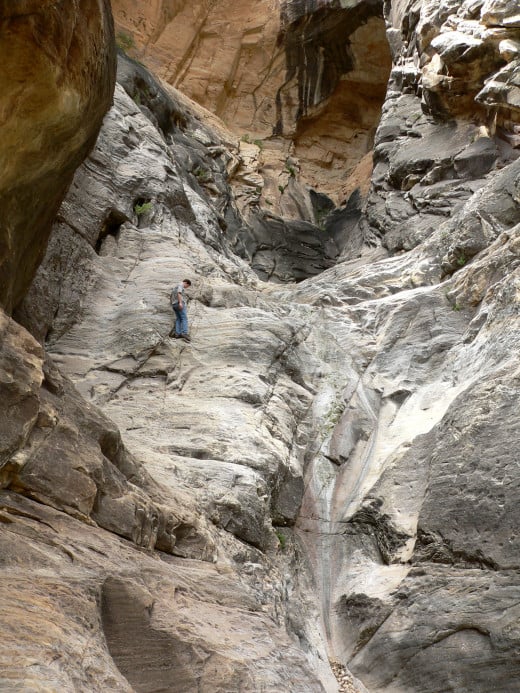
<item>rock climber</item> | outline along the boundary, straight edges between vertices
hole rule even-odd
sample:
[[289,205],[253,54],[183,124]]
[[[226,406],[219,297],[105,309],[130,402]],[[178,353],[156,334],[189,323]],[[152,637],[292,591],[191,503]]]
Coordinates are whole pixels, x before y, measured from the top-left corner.
[[184,292],[187,288],[191,286],[191,282],[189,279],[185,279],[174,288],[171,295],[171,304],[176,318],[174,327],[170,331],[169,336],[175,338],[181,338],[187,342],[191,341],[188,331],[187,302],[187,297]]

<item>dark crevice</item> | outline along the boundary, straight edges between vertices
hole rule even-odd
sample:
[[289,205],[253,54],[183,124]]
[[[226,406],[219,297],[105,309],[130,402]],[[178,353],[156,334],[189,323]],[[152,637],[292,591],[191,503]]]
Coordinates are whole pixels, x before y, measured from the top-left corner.
[[117,240],[120,229],[124,222],[128,221],[128,218],[118,210],[112,209],[105,218],[95,246],[95,250],[98,255],[101,253],[103,243],[108,236],[111,236]]
[[118,59],[118,69],[117,80],[141,110],[159,129],[167,142],[175,132],[187,130],[191,116],[179,106],[160,85],[158,81],[150,74],[144,66],[133,60],[119,50]]
[[401,532],[394,527],[388,515],[380,512],[380,508],[383,502],[379,499],[371,499],[368,503],[354,514],[347,524],[353,527],[359,533],[367,534],[374,539],[378,550],[384,563],[389,565],[398,561],[397,553],[406,543],[411,537],[405,533]]
[[485,556],[481,550],[477,549],[473,551],[454,548],[452,542],[435,532],[430,532],[419,529],[417,535],[417,540],[414,552],[414,562],[430,562],[468,568],[474,568],[485,569],[495,571],[501,568],[492,558]]

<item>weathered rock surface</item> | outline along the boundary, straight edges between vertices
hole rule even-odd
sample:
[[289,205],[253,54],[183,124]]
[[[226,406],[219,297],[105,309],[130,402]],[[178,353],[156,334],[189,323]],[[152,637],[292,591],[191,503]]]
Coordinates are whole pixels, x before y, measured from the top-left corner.
[[[303,492],[302,460],[306,428],[296,431],[313,398],[294,353],[307,331],[301,316],[289,317],[284,309],[259,297],[257,275],[231,251],[234,236],[226,237],[210,196],[184,163],[189,143],[197,153],[196,141],[209,135],[199,123],[178,117],[168,145],[164,130],[157,129],[158,111],[136,103],[118,85],[113,108],[107,117],[96,149],[77,174],[60,214],[46,260],[18,315],[41,337],[46,336],[54,362],[72,377],[80,393],[122,429],[126,447],[119,443],[116,427],[107,437],[98,432],[100,414],[88,405],[89,417],[81,417],[78,395],[66,389],[67,401],[52,404],[59,411],[57,433],[67,426],[71,432],[62,443],[48,439],[48,454],[9,478],[6,486],[148,548],[192,559],[213,560],[233,585],[244,582],[244,598],[253,612],[267,612],[266,621],[246,616],[240,595],[215,622],[213,605],[202,615],[200,604],[179,622],[177,615],[168,625],[165,610],[156,626],[150,619],[150,605],[164,589],[158,580],[151,589],[134,577],[145,569],[136,555],[131,576],[123,565],[102,588],[101,628],[94,636],[108,672],[120,671],[135,690],[144,690],[144,679],[190,691],[198,684],[211,690],[334,690],[334,679],[326,659],[308,586],[304,590],[285,564],[291,560],[305,561],[293,547],[289,528],[285,555],[278,555],[280,542],[272,525],[291,526],[295,522]],[[190,308],[192,329],[200,341],[189,346],[165,338],[173,323],[168,294],[180,275],[192,276],[195,291]],[[63,447],[63,467],[50,467],[50,450]],[[164,665],[171,648],[179,651],[179,664]],[[146,667],[136,661],[135,652],[150,649]],[[205,582],[215,567],[203,567],[197,578]],[[215,625],[214,635],[208,641],[207,618]],[[52,266],[62,267],[62,281],[56,281]],[[297,608],[292,598],[300,589],[304,592]],[[176,571],[172,567],[163,577],[170,584]],[[224,341],[215,341],[216,326],[223,330]],[[79,479],[89,486],[80,498]],[[192,629],[191,619],[201,620],[200,630]],[[221,602],[216,593],[200,600]],[[230,631],[221,645],[223,623]],[[19,457],[36,446],[29,441]],[[56,474],[65,475],[65,483],[57,484]]]
[[140,551],[113,533],[84,524],[57,510],[4,490],[0,494],[1,594],[0,621],[9,641],[0,648],[0,686],[1,690],[124,691],[166,690],[187,691],[278,690],[319,691],[325,690],[311,673],[297,643],[288,636],[275,604],[283,599],[283,575],[273,564],[268,572],[255,562],[252,552],[239,575],[224,564],[182,560],[165,554]]
[[343,202],[351,190],[348,179],[362,158],[370,151],[384,96],[390,67],[390,57],[382,14],[382,3],[378,0],[308,2],[304,0],[262,0],[253,4],[220,0],[215,3],[190,4],[157,2],[144,6],[131,0],[115,0],[113,4],[120,40],[159,76],[220,117],[237,134],[261,142],[261,175],[270,189],[267,197],[276,212],[280,210],[279,186],[284,187],[287,169],[298,169],[291,159],[299,161],[299,182],[328,194],[338,204]]
[[[156,547],[164,551],[210,559],[214,551],[212,540],[194,510],[180,511],[181,505],[189,506],[188,499],[165,493],[148,477],[124,447],[117,428],[96,409],[88,406],[69,382],[61,376],[51,361],[44,357],[42,349],[26,331],[2,313],[0,325],[2,340],[1,382],[4,395],[2,403],[2,427],[0,467],[2,488],[12,489],[89,523],[94,523],[149,549]],[[149,497],[148,490],[155,498],[155,502]],[[182,541],[177,544],[177,533]],[[170,499],[171,508],[165,507]]]
[[[331,282],[323,274],[306,293],[329,300],[329,313],[337,313],[335,339],[343,345],[344,365],[337,371],[336,400],[331,399],[306,480],[306,493],[297,525],[303,531],[321,579],[326,625],[335,656],[348,664],[370,691],[514,690],[516,683],[517,612],[507,596],[515,593],[518,570],[513,528],[517,491],[513,470],[516,451],[514,427],[518,332],[516,239],[519,227],[508,222],[503,235],[441,285],[436,284],[442,275],[441,257],[432,255],[433,245],[418,254],[381,261],[369,271],[337,267]],[[491,188],[452,222],[453,230],[478,211],[485,219],[496,199]],[[510,183],[517,186],[520,168],[515,164],[501,173]],[[435,235],[440,248],[446,242],[444,225]],[[359,350],[366,332],[373,336]],[[502,606],[489,609],[487,599]],[[511,201],[518,221],[518,202]]]
[[[213,690],[321,691],[352,690],[345,665],[361,680],[352,685],[372,693],[516,691],[518,678],[519,608],[517,437],[520,269],[520,165],[516,149],[516,111],[497,105],[492,118],[474,106],[492,84],[506,84],[514,102],[516,9],[508,2],[387,2],[388,35],[395,62],[376,143],[374,174],[366,208],[360,195],[325,224],[332,239],[349,232],[341,261],[315,276],[287,285],[262,282],[248,263],[260,246],[244,200],[226,201],[228,179],[239,175],[243,160],[263,153],[255,142],[243,142],[237,154],[232,137],[211,130],[203,116],[162,96],[132,67],[123,75],[97,146],[77,175],[55,226],[56,239],[18,316],[39,338],[88,403],[86,409],[66,377],[57,374],[32,336],[5,317],[0,379],[6,395],[0,451],[5,480],[1,503],[2,578],[10,592],[1,609],[13,644],[1,665],[6,687],[72,690]],[[194,281],[189,306],[192,344],[166,338],[173,321],[167,298],[172,284],[186,275]],[[295,191],[291,215],[312,222],[312,209],[332,212],[327,198],[309,194],[311,213]],[[283,244],[273,244],[263,266],[290,267]],[[163,516],[172,517],[169,548],[155,534]],[[453,99],[449,85],[461,89],[466,73],[469,93]],[[19,632],[19,608],[31,627]],[[149,516],[138,533],[131,521]],[[326,659],[335,660],[336,685]],[[52,482],[59,468],[65,483]],[[84,483],[74,495],[72,479]],[[64,268],[59,281],[52,265]],[[58,466],[49,455],[58,448]]]
[[3,67],[2,94],[2,139],[0,147],[0,204],[2,211],[0,226],[0,305],[9,313],[22,299],[44,254],[52,222],[75,171],[94,144],[104,115],[110,105],[115,76],[115,52],[113,44],[113,24],[109,1],[86,0],[70,2],[37,2],[30,0],[22,3],[0,3],[0,60]]
[[392,251],[410,249],[428,237],[448,217],[469,199],[488,177],[518,156],[519,109],[517,102],[517,38],[513,5],[492,1],[488,2],[421,2],[411,12],[409,3],[394,3],[388,8],[389,38],[394,62],[381,121],[375,138],[373,183],[366,208],[367,231],[383,236],[383,244]]

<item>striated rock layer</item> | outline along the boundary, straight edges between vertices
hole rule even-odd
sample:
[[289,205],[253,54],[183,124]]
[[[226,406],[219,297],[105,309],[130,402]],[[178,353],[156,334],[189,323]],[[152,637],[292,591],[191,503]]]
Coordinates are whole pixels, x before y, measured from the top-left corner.
[[[96,148],[78,172],[60,213],[45,261],[18,315],[36,335],[46,336],[54,364],[74,379],[76,391],[51,363],[44,367],[41,347],[13,320],[6,324],[35,354],[34,375],[19,377],[8,351],[2,382],[28,382],[20,396],[28,400],[26,417],[16,421],[4,462],[5,559],[3,576],[20,606],[45,601],[44,616],[25,621],[34,635],[30,642],[16,625],[17,611],[5,603],[2,618],[13,634],[15,656],[6,652],[2,685],[56,687],[66,690],[194,690],[335,690],[335,681],[327,660],[306,574],[297,575],[296,565],[306,560],[283,527],[294,524],[303,492],[301,451],[292,445],[300,422],[312,398],[291,359],[292,348],[304,338],[305,325],[257,299],[258,277],[231,249],[216,212],[183,158],[202,141],[206,163],[222,143],[179,106],[168,112],[135,103],[119,84]],[[192,330],[206,331],[205,344],[190,352],[184,343],[165,338],[171,327],[170,289],[180,276],[191,275],[196,292],[190,307]],[[68,654],[33,674],[26,662],[47,660],[54,648]],[[48,551],[48,536],[24,527],[27,520],[59,534]],[[184,142],[184,149],[168,145],[158,120]],[[56,611],[55,626],[50,643],[41,624]],[[76,654],[83,649],[87,622],[89,666]],[[222,314],[223,344],[215,340],[215,320]],[[48,581],[60,586],[56,598],[45,598]],[[28,580],[21,576],[28,561],[35,570]],[[121,78],[129,89],[134,83],[123,70]],[[68,567],[54,557],[57,550]],[[61,267],[59,281],[52,268]]]
[[[427,238],[449,217],[466,203],[493,172],[516,158],[519,144],[518,57],[518,29],[513,5],[491,0],[487,2],[422,3],[412,14],[407,3],[398,3],[389,8],[389,41],[393,48],[394,63],[381,121],[375,141],[372,187],[366,208],[366,227],[382,236],[384,245],[393,251],[412,248]],[[489,238],[485,221],[474,217],[464,231],[461,227],[452,241],[445,268],[453,271],[463,256],[467,260],[482,248],[483,237]]]
[[0,60],[3,67],[2,84],[2,140],[0,146],[0,204],[2,211],[0,226],[0,303],[9,313],[20,302],[31,281],[44,253],[51,225],[74,173],[94,144],[104,115],[110,105],[115,76],[115,52],[113,42],[113,22],[108,0],[76,0],[72,2],[39,2],[29,0],[21,3],[0,2]]
[[[518,362],[517,247],[520,215],[517,108],[514,99],[516,70],[517,13],[511,3],[491,2],[397,3],[388,6],[389,38],[395,62],[375,144],[372,186],[361,223],[368,239],[379,233],[383,247],[400,254],[373,264],[345,263],[296,289],[301,301],[327,302],[339,350],[336,382],[331,390],[330,423],[317,441],[306,476],[306,493],[297,523],[309,549],[321,587],[325,629],[335,657],[348,663],[370,691],[515,691],[518,677],[516,609],[518,574],[514,533],[518,490],[515,478],[517,428],[515,424]],[[484,111],[479,106],[501,83],[505,93]]]

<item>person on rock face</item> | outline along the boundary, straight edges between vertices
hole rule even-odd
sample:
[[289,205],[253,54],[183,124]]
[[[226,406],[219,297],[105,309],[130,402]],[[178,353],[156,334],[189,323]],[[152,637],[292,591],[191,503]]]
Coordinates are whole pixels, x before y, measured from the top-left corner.
[[191,341],[188,332],[187,303],[187,298],[184,293],[184,290],[191,286],[191,282],[189,279],[185,279],[173,289],[171,296],[172,307],[176,317],[175,324],[169,334],[170,337],[181,338],[187,342]]

